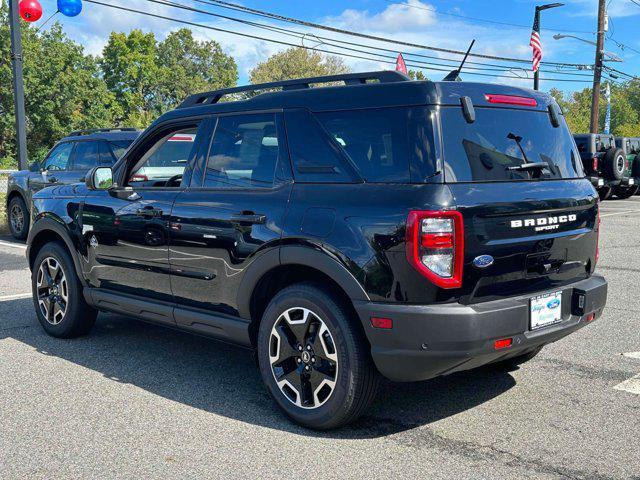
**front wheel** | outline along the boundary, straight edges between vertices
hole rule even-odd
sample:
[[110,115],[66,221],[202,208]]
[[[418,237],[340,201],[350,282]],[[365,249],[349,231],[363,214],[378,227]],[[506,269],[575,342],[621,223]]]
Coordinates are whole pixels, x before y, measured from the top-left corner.
[[44,245],[39,251],[33,266],[32,275],[32,284],[33,300],[38,320],[46,332],[53,337],[64,338],[71,338],[83,335],[89,332],[95,323],[97,311],[89,306],[83,297],[82,286],[76,273],[73,262],[66,249],[60,243],[52,242]]
[[338,296],[314,284],[300,283],[283,289],[272,299],[263,316],[258,335],[258,357],[261,375],[269,391],[280,408],[295,422],[305,427],[322,430],[340,427],[354,420],[366,410],[374,399],[379,378],[371,359],[368,345],[358,325],[359,319],[350,314],[350,310]]

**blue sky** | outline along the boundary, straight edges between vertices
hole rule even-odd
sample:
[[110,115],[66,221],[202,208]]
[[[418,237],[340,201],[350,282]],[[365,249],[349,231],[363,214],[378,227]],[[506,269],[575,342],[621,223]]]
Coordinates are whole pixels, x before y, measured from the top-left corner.
[[[243,5],[342,29],[419,44],[463,51],[472,39],[476,39],[475,53],[530,59],[532,51],[528,45],[534,6],[543,2],[520,0],[372,0],[339,1],[335,0],[303,0],[285,1],[229,0]],[[304,40],[271,31],[259,30],[254,27],[143,0],[99,0],[105,3],[114,4],[206,25],[297,44],[318,45],[315,34],[337,40],[345,40],[371,46],[378,54],[394,56],[396,51],[405,51],[408,64],[418,61],[446,64],[459,56],[416,48],[385,43],[283,23],[199,3],[194,0],[176,0],[172,1],[217,13],[293,30],[305,34]],[[542,39],[545,51],[544,60],[589,65],[593,64],[595,48],[570,38],[554,40],[553,35],[560,32],[595,41],[597,0],[565,0],[566,6],[542,12]],[[99,55],[111,31],[128,31],[135,28],[154,32],[160,40],[182,24],[121,11],[85,2],[83,12],[76,18],[56,16],[70,36],[84,45],[89,53]],[[640,53],[640,37],[637,32],[640,19],[640,7],[629,0],[610,0],[608,6],[610,25],[605,49],[623,59],[624,63],[608,63],[613,67],[633,75],[640,75]],[[240,69],[240,83],[246,83],[249,70],[259,62],[287,46],[192,26],[197,38],[217,40],[236,60]],[[474,70],[486,76],[463,75],[463,79],[531,86],[529,65],[524,64],[519,68],[505,70],[495,66],[493,70]],[[556,86],[567,92],[589,86],[589,71],[570,70],[547,66],[542,77],[567,79],[572,81],[542,81],[544,91]],[[369,60],[345,58],[346,63],[355,71],[393,68],[388,59],[378,56]],[[56,10],[55,0],[42,0],[45,18]],[[424,72],[430,79],[440,79],[446,73],[425,68]],[[479,19],[523,25],[523,27],[484,22]],[[427,59],[410,56],[416,54],[432,55],[438,59]],[[503,65],[492,60],[469,59],[473,61]],[[320,48],[349,53],[338,48],[324,45]],[[628,48],[621,49],[619,44],[626,44]],[[382,52],[379,48],[392,49]]]

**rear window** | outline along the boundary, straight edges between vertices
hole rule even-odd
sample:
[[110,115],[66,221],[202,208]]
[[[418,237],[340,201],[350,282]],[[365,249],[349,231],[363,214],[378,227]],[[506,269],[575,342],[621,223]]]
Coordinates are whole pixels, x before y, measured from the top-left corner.
[[[579,178],[584,176],[579,155],[575,148],[573,139],[564,121],[556,129],[552,125],[548,113],[506,108],[490,108],[476,107],[476,120],[472,123],[467,123],[460,107],[444,107],[441,112],[442,132],[445,166],[445,181],[451,182],[513,181]],[[525,163],[547,163],[547,167],[524,170],[519,169]]]

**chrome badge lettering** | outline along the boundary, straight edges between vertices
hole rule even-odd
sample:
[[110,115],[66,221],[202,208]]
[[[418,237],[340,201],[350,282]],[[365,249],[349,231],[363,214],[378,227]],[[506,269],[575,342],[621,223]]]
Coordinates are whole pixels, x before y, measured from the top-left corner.
[[549,231],[558,229],[561,224],[577,221],[577,214],[567,214],[569,215],[548,216],[550,217],[530,218],[509,221],[511,228],[534,227],[536,232],[543,231]]

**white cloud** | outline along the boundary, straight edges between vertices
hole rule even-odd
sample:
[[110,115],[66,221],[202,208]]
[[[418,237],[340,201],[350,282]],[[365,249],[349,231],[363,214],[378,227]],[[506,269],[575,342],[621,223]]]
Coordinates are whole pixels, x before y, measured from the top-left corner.
[[363,11],[352,9],[348,9],[342,12],[339,16],[326,18],[327,23],[342,28],[347,28],[357,31],[375,26],[375,30],[395,33],[400,31],[426,27],[435,23],[436,17],[433,6],[423,3],[418,0],[409,0],[405,3],[401,4],[390,4],[384,11],[374,14],[370,14],[369,11]]

